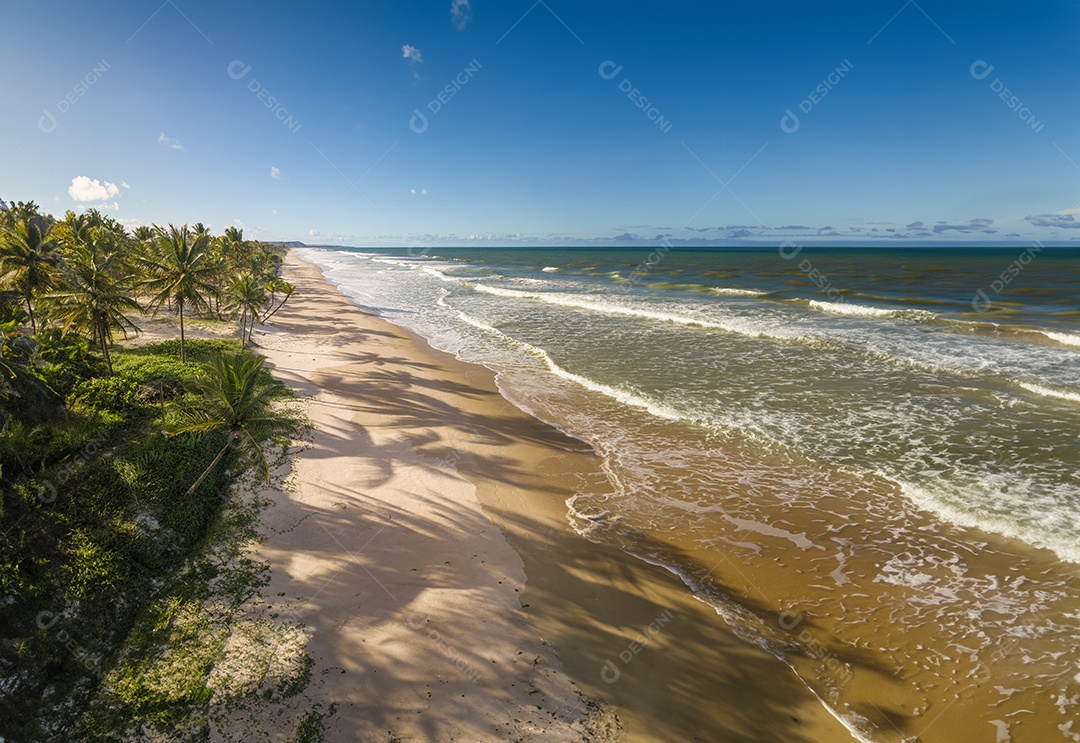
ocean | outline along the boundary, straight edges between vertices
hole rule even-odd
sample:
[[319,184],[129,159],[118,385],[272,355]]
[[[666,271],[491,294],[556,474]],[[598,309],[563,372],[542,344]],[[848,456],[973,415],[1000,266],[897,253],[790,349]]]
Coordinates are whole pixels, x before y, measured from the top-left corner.
[[1000,249],[825,249],[786,244],[773,249],[411,249],[299,248],[353,301],[426,338],[433,346],[494,370],[501,391],[512,403],[584,441],[601,456],[610,489],[584,489],[567,500],[567,519],[578,531],[674,572],[740,636],[781,656],[857,737],[873,740],[931,739],[941,716],[969,719],[977,740],[1050,740],[1043,733],[1080,741],[1080,584],[1080,250],[1027,247]]

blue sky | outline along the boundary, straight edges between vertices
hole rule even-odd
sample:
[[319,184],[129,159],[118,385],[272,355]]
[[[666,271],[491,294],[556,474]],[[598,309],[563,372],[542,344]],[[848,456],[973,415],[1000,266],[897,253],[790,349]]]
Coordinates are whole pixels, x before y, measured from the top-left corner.
[[917,2],[626,2],[551,0],[455,0],[311,3],[118,0],[102,4],[0,0],[0,53],[4,114],[0,119],[0,199],[35,200],[52,213],[97,207],[130,225],[203,221],[218,232],[235,223],[251,238],[351,245],[567,244],[780,242],[784,240],[892,244],[954,240],[1076,242],[1080,235],[1080,5],[1074,0],[1033,3]]

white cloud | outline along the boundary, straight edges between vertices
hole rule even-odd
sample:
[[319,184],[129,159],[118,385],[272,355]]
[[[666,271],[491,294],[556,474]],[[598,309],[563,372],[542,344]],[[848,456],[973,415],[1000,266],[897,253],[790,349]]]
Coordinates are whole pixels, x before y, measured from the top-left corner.
[[316,229],[311,229],[307,232],[309,236],[316,237],[320,236],[321,233]]
[[168,136],[163,132],[161,132],[157,140],[160,145],[168,147],[175,150],[184,150],[184,146],[177,140]]
[[410,194],[417,195],[427,195],[428,193],[427,189],[423,188],[418,190],[414,188],[410,188]]
[[469,23],[472,19],[472,12],[470,0],[452,0],[451,7],[451,12],[452,22],[458,30],[463,30]]
[[278,214],[278,210],[276,209],[272,209],[271,211],[273,215],[277,215]]
[[420,50],[410,45],[407,44],[402,46],[403,58],[407,58],[419,63],[423,63],[423,59]]
[[121,188],[128,189],[130,189],[130,185],[125,181],[122,180],[120,184]]
[[245,230],[245,226],[241,219],[237,218],[233,219],[233,224],[238,227]]
[[256,226],[252,228],[252,231],[257,234],[263,233],[267,233],[268,231],[267,229],[257,226]]
[[68,192],[72,199],[79,202],[104,201],[109,198],[116,198],[121,192],[116,184],[105,181],[101,181],[84,176],[78,176],[72,179]]
[[276,179],[281,179],[281,172],[279,168],[272,166],[270,170],[270,174],[271,178]]

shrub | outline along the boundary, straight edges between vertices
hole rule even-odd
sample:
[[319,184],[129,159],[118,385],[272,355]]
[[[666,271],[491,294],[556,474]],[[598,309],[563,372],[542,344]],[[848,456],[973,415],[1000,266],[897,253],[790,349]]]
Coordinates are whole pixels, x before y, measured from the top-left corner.
[[117,354],[114,360],[114,369],[117,375],[132,379],[141,384],[155,383],[161,380],[178,382],[194,375],[199,369],[199,364],[191,361],[182,364],[178,358],[137,354],[125,354]]
[[[233,339],[186,339],[184,346],[186,360],[190,362],[207,362],[223,353],[229,352],[234,353],[240,351],[240,341]],[[149,344],[139,349],[139,353],[150,354],[158,354],[179,359],[180,355],[180,341],[178,338]]]
[[59,396],[66,398],[78,383],[102,375],[105,370],[102,360],[89,352],[87,340],[72,334],[62,335],[57,329],[46,329],[37,334],[40,345],[39,355],[44,364],[36,370],[37,375]]
[[113,377],[87,380],[76,385],[68,399],[69,407],[81,406],[96,410],[118,413],[122,413],[134,409],[138,404],[135,398],[139,382],[126,376],[115,376]]

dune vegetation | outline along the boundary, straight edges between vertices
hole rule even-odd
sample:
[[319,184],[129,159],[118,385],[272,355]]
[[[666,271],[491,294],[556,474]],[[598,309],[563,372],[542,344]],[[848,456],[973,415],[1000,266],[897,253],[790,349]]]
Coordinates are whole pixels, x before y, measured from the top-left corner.
[[[232,226],[216,237],[202,225],[126,228],[95,210],[54,219],[31,202],[0,210],[0,662],[0,740],[201,739],[209,728],[212,702],[253,694],[288,696],[305,679],[303,654],[277,652],[247,685],[242,672],[215,677],[233,613],[265,583],[264,568],[245,560],[243,546],[253,538],[260,491],[303,425],[286,388],[272,378],[250,346],[253,328],[281,308],[294,291],[279,275],[283,248],[246,239]],[[230,337],[207,339],[189,337],[192,320],[235,328]],[[130,343],[147,323],[174,329],[176,337],[151,343]]]

